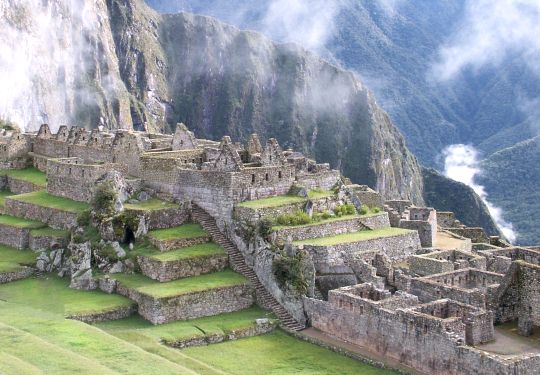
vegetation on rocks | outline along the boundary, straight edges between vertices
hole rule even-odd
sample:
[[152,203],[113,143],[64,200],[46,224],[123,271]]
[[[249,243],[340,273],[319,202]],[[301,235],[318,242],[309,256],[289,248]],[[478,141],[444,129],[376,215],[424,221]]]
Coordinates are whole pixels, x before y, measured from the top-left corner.
[[302,252],[298,252],[292,256],[287,255],[285,252],[281,252],[274,258],[273,265],[273,272],[280,285],[284,288],[289,287],[295,291],[299,295],[305,295],[307,292],[309,284],[305,274],[304,263],[305,254]]

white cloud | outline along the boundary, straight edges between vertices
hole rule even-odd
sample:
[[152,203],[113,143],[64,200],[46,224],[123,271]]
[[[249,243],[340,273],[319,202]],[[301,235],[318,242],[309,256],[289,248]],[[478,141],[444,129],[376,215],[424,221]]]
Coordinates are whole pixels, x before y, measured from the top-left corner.
[[269,4],[262,22],[263,28],[263,33],[282,41],[298,43],[306,48],[317,51],[324,47],[328,39],[335,31],[335,18],[342,5],[342,1],[310,0],[272,0]]
[[444,174],[451,179],[461,182],[469,186],[477,193],[487,206],[489,211],[495,222],[509,241],[513,243],[517,240],[517,234],[514,229],[512,224],[503,219],[503,211],[488,201],[486,192],[484,186],[480,185],[475,181],[475,177],[481,173],[481,171],[478,166],[478,153],[475,148],[469,145],[457,144],[448,146],[443,152],[445,160],[445,169]]
[[537,74],[540,74],[540,0],[468,0],[465,16],[456,33],[450,37],[449,41],[440,48],[438,58],[431,72],[432,77],[440,81],[451,80],[466,68],[476,69],[490,65],[495,66],[509,56],[521,56]]

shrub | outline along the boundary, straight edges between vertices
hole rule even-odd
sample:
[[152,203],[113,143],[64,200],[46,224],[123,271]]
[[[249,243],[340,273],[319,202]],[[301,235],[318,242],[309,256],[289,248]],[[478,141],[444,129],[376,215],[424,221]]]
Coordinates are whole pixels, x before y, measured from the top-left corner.
[[344,204],[346,214],[348,215],[352,215],[356,214],[356,207],[352,204],[346,204],[345,206]]
[[85,227],[89,226],[91,222],[91,211],[89,210],[84,210],[84,211],[80,213],[77,217],[77,222],[78,226]]
[[276,224],[284,226],[291,226],[302,225],[311,223],[312,220],[308,214],[304,212],[299,210],[291,214],[282,214],[276,218]]
[[377,213],[378,213],[382,210],[378,207],[374,207],[373,209],[372,207],[372,212]]
[[272,228],[273,224],[271,220],[269,219],[262,219],[259,224],[259,233],[261,237],[265,238],[269,236],[272,232]]
[[365,206],[363,206],[360,212],[361,215],[366,215],[368,212],[368,208]]
[[324,211],[322,214],[322,219],[326,220],[331,218],[332,216],[332,214],[328,211]]
[[115,205],[117,198],[117,194],[111,182],[107,181],[96,187],[95,193],[91,203],[94,210],[96,214],[96,218],[101,222],[114,216],[115,212]]
[[300,295],[304,295],[307,293],[308,283],[304,274],[302,265],[303,261],[303,254],[299,252],[294,257],[290,257],[282,253],[275,258],[273,264],[273,272],[280,285],[283,287],[289,285]]

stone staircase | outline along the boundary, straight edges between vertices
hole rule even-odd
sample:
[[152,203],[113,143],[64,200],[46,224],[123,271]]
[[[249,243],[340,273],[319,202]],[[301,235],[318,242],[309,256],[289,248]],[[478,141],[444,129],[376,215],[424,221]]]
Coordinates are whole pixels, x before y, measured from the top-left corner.
[[306,327],[294,319],[291,315],[266,289],[259,280],[255,273],[245,262],[243,255],[238,249],[218,228],[214,219],[210,215],[197,205],[193,204],[192,215],[194,220],[200,224],[211,236],[214,241],[225,249],[229,256],[229,261],[231,266],[235,271],[240,273],[248,279],[255,288],[258,298],[263,306],[270,308],[280,321],[283,327],[292,331],[298,331],[302,330]]

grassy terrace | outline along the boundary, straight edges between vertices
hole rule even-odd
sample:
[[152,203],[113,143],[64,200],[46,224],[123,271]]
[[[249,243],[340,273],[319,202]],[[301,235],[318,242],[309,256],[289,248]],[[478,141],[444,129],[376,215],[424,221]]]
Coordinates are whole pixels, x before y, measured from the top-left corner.
[[280,225],[272,226],[273,230],[278,231],[283,229],[296,228],[315,226],[320,225],[318,224],[323,224],[342,221],[352,220],[356,219],[363,218],[380,215],[383,213],[371,211],[363,215],[353,214],[355,215],[347,215],[339,217],[336,216],[325,220],[324,219],[318,222],[314,222],[307,224],[298,225],[292,226],[286,226]]
[[26,265],[30,266],[35,265],[36,259],[36,253],[28,250],[20,250],[16,249],[6,246],[0,245],[0,273],[17,271],[22,266]]
[[332,374],[349,375],[386,375],[393,374],[393,372],[373,367],[339,355],[330,351],[306,342],[298,340],[279,330],[270,334],[217,344],[210,347],[198,347],[188,348],[182,351],[192,357],[206,362],[231,374],[261,374],[284,375],[293,374],[328,375]]
[[[129,306],[133,303],[128,299],[118,295],[111,295],[97,291],[84,292],[69,288],[69,278],[61,279],[52,275],[44,279],[27,279],[6,284],[0,285],[0,299],[11,303],[22,304],[26,304],[38,306],[43,310],[64,315],[83,315],[111,311],[121,307]],[[0,256],[3,256],[4,251],[0,251]]]
[[20,202],[28,203],[43,207],[50,208],[73,213],[79,213],[89,208],[89,205],[85,203],[76,201],[61,197],[55,196],[49,194],[45,191],[37,191],[29,193],[13,196],[9,198]]
[[123,206],[129,210],[145,211],[162,210],[162,209],[179,208],[178,204],[176,204],[160,200],[156,198],[154,198],[144,201],[134,204],[127,203]]
[[167,252],[158,252],[149,256],[150,258],[161,262],[165,262],[189,259],[200,257],[210,257],[216,255],[226,254],[224,249],[218,245],[212,242],[210,243],[202,244],[171,251]]
[[46,177],[46,173],[42,172],[35,168],[31,167],[30,168],[10,170],[0,170],[0,176],[7,176],[19,180],[32,183],[33,184],[45,188],[47,181]]
[[14,195],[11,191],[7,190],[0,190],[0,207],[4,207],[5,201],[6,198]]
[[65,230],[54,229],[49,227],[44,227],[46,228],[34,229],[30,231],[32,237],[44,237],[61,238],[65,238],[69,237],[70,233],[69,231]]
[[249,328],[256,325],[255,320],[259,318],[274,318],[271,314],[258,307],[252,307],[241,311],[185,321],[179,321],[155,326],[138,316],[133,316],[129,318],[120,320],[100,323],[96,326],[110,333],[122,335],[132,330],[136,330],[140,333],[153,338],[158,342],[163,341],[167,343],[171,343],[192,338],[208,336],[216,334],[225,334],[234,330]]
[[333,236],[322,237],[300,241],[296,241],[292,244],[299,245],[329,246],[331,246],[346,243],[365,241],[378,238],[390,237],[410,233],[414,231],[398,228],[389,227],[391,228],[387,228],[376,230],[368,230],[350,233],[341,234]]
[[158,240],[169,240],[189,238],[208,237],[208,234],[204,230],[199,224],[184,224],[180,226],[167,229],[152,230],[147,234],[151,237]]
[[158,282],[139,274],[134,274],[130,275],[124,274],[119,274],[111,275],[111,277],[117,280],[125,286],[132,289],[155,298],[164,298],[205,291],[205,290],[228,287],[245,284],[249,281],[241,275],[229,269],[222,271],[204,275],[186,278],[164,283]]
[[[279,196],[250,201],[246,201],[238,204],[239,207],[257,209],[278,207],[282,206],[297,203],[306,202],[308,199],[303,197],[288,195]],[[330,191],[323,191],[313,190],[308,193],[309,199],[314,199],[329,197],[334,195],[334,193]]]
[[43,223],[36,221],[28,220],[16,217],[5,215],[0,215],[0,225],[4,225],[24,229],[33,229],[44,228],[46,225]]

